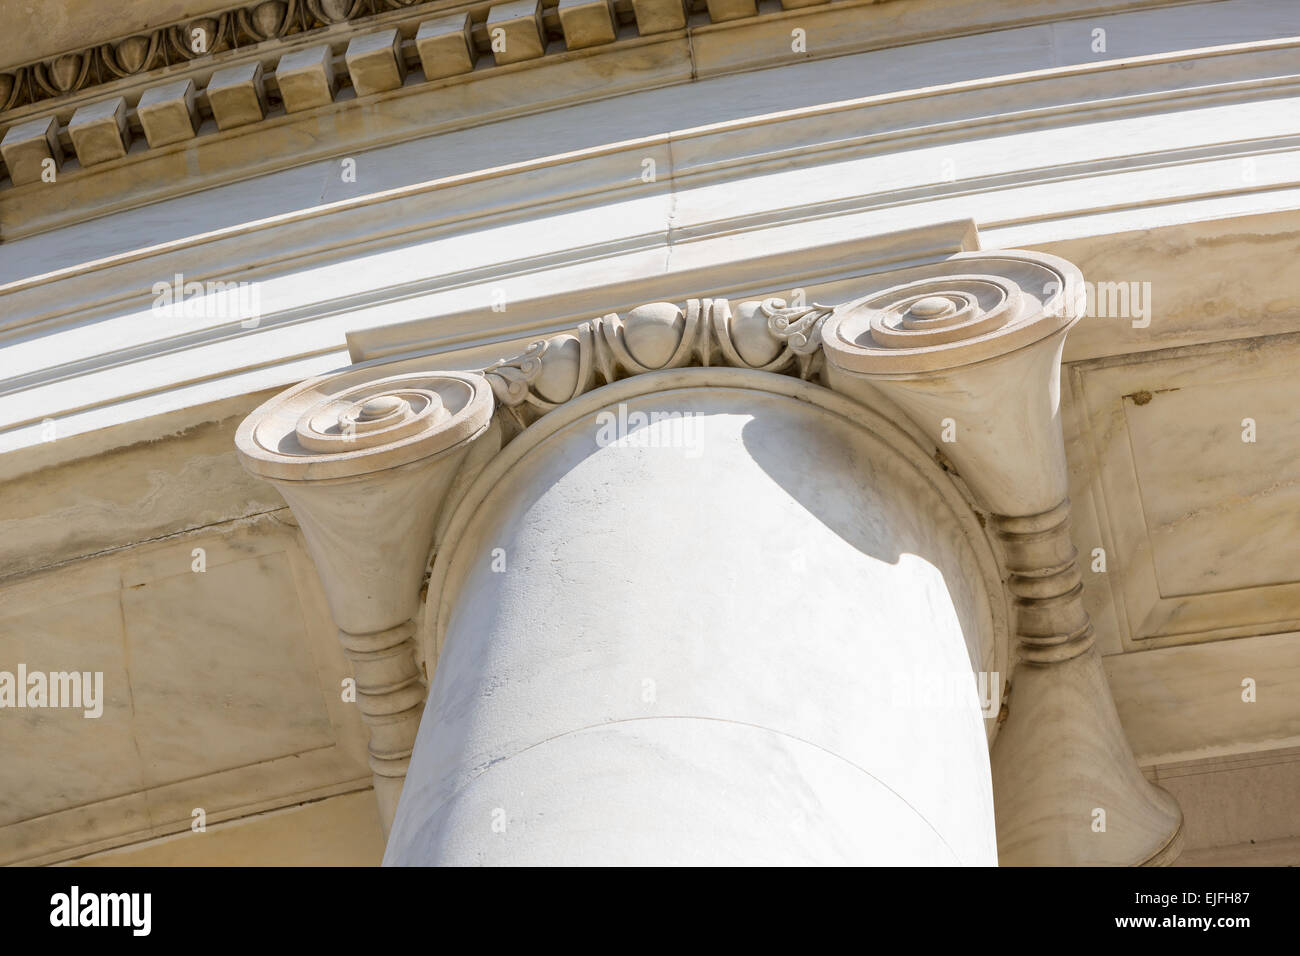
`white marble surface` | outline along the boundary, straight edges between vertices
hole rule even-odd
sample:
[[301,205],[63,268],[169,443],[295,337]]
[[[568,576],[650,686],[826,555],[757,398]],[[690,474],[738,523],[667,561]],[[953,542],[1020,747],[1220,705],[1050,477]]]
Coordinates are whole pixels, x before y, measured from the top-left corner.
[[[1165,765],[1300,747],[1300,716],[1295,705],[1300,698],[1300,633],[1295,632],[1171,647],[1109,656],[1104,661],[1109,682],[1127,736],[1141,766]],[[1254,701],[1243,701],[1243,680],[1254,680]],[[1300,815],[1296,815],[1297,830],[1300,834]]]
[[[1298,396],[1291,371],[1300,351],[1294,335],[1263,340],[1230,341],[1083,363],[1073,371],[1078,436],[1070,453],[1080,470],[1075,487],[1088,480],[1099,517],[1095,530],[1078,541],[1083,554],[1102,546],[1108,555],[1107,573],[1091,577],[1090,585],[1114,601],[1119,625],[1118,644],[1127,649],[1292,631],[1300,627],[1300,589],[1295,452],[1300,435],[1293,410]],[[1255,421],[1255,442],[1243,441],[1243,419]]]
[[[627,408],[701,413],[695,447],[597,447],[597,419],[587,415],[532,450],[493,490],[457,547],[446,594],[452,616],[387,855],[389,863],[574,862],[996,862],[987,748],[963,626],[973,631],[981,599],[968,590],[980,576],[946,505],[915,470],[870,434],[788,398],[735,389],[693,390],[633,399]],[[902,710],[895,703],[898,680],[923,683],[937,673],[970,675],[965,698]],[[490,828],[498,805],[508,818],[504,837]],[[493,548],[504,550],[505,572],[491,571]]]
[[[195,192],[181,147],[164,156],[171,164],[83,194],[85,177],[60,184],[59,209],[118,202],[110,216],[8,241],[0,262],[9,322],[48,322],[37,346],[12,335],[14,375],[28,375],[0,405],[0,448],[31,448],[48,413],[71,434],[294,381],[339,365],[346,334],[429,317],[441,328],[472,312],[480,343],[518,330],[520,313],[491,313],[492,292],[500,285],[515,305],[552,283],[571,289],[619,278],[685,274],[649,297],[703,292],[685,285],[727,286],[755,248],[801,251],[927,222],[974,217],[988,233],[987,245],[1007,247],[1291,208],[1300,202],[1294,179],[1295,103],[1271,85],[1290,70],[1290,51],[1270,44],[1293,28],[1294,8],[1275,0],[1202,4],[1204,17],[1191,20],[1176,7],[1101,17],[1113,45],[1105,60],[1081,43],[1076,23],[1021,25],[971,36],[926,39],[927,43],[861,52],[862,32],[835,38],[847,55],[800,62],[731,63],[738,47],[706,31],[696,55],[718,72],[691,84],[685,59],[669,77],[640,62],[613,76],[624,96],[536,112],[518,99],[547,84],[527,83],[525,71],[388,101],[397,114],[352,118],[345,110],[321,128],[273,127],[297,165],[292,170],[243,169],[235,183]],[[146,290],[178,270],[199,277],[239,275],[262,283],[266,315],[258,330],[154,318]],[[130,210],[119,204],[153,182],[189,182],[181,195]],[[879,23],[909,39],[934,3],[926,1]],[[963,22],[1006,27],[1002,5],[963,3]],[[876,10],[839,4],[806,13],[822,21],[858,11],[875,24]],[[1206,92],[1225,84],[1268,92],[1228,102]],[[446,113],[450,123],[411,139],[414,121]],[[359,160],[356,183],[338,175],[341,150]],[[1110,105],[1138,98],[1151,106],[1144,115],[1119,114]],[[1212,56],[1190,51],[1235,40],[1255,45]],[[646,158],[657,161],[656,183],[639,180]],[[242,155],[228,139],[214,145],[221,158]],[[336,139],[346,129],[369,137],[346,147]],[[71,271],[61,278],[23,283],[59,267]],[[311,143],[328,150],[308,163],[301,151]],[[1009,61],[1028,81],[1003,79]],[[11,230],[27,214],[15,209],[5,216]]]
[[[341,679],[348,673],[315,573],[291,524],[266,516],[120,550],[0,583],[0,669],[25,662],[32,671],[103,671],[104,715],[86,720],[78,710],[0,710],[0,750],[6,758],[0,778],[0,862],[46,863],[190,829],[192,809],[203,808],[210,824],[365,786],[370,776],[359,714],[340,698]],[[203,548],[205,571],[193,571],[194,548]]]

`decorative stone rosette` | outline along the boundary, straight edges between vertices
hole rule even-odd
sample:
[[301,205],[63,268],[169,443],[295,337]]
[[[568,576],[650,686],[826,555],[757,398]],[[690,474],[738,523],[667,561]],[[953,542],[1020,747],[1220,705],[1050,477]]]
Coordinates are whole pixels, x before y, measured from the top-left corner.
[[835,318],[823,329],[828,360],[846,370],[870,374],[901,374],[941,370],[968,365],[1022,348],[1070,326],[1085,312],[1083,279],[1074,265],[1043,253],[966,253],[941,263],[890,274],[890,286],[835,308]]
[[1047,512],[1067,497],[1067,472],[1058,413],[1060,364],[1065,334],[1085,311],[1085,293],[1081,274],[1071,263],[1047,254],[1012,250],[961,254],[944,261],[889,273],[875,279],[875,290],[838,307],[823,328],[827,385],[869,405],[882,393],[921,429],[966,482],[984,507],[998,515],[1023,516]]
[[263,477],[280,480],[304,480],[354,476],[435,456],[482,432],[490,423],[494,405],[487,379],[474,372],[412,372],[371,379],[374,370],[359,365],[341,373],[312,379],[271,399],[246,419],[236,435],[237,446],[248,470]]
[[497,398],[522,426],[586,391],[633,375],[688,366],[727,366],[796,374],[806,379],[817,373],[820,356],[820,327],[832,312],[826,306],[790,307],[780,298],[743,302],[733,312],[727,299],[689,299],[684,308],[664,301],[638,306],[622,317],[614,313],[580,324],[575,330],[532,343],[523,354],[483,369]]

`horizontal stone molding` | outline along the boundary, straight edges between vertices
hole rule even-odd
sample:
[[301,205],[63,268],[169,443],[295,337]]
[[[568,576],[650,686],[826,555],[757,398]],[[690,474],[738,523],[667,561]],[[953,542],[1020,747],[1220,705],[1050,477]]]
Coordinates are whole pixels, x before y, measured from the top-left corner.
[[[412,40],[429,79],[447,75],[453,63],[466,73],[479,54],[494,55],[488,23],[494,8],[508,13],[513,4],[446,0],[248,0],[222,10],[112,37],[97,38],[86,45],[25,62],[0,66],[0,114],[28,115],[77,95],[112,87],[117,81],[176,74],[289,43],[359,32],[395,24],[404,40]],[[613,41],[622,30],[645,36],[770,14],[779,10],[802,10],[831,0],[778,0],[779,4],[760,10],[756,0],[612,0],[607,4],[541,0],[535,16],[543,49],[549,40],[562,40],[570,50]],[[1100,13],[1162,5],[1183,0],[1131,0],[1125,3],[1067,0],[1044,12],[1058,16],[1070,12],[1069,7]],[[448,43],[462,30],[468,63]],[[436,56],[442,65],[432,67],[429,56]],[[420,36],[429,41],[426,53]]]
[[[1237,247],[1249,244],[1254,222],[1213,224],[1220,217],[1295,206],[1295,137],[1277,138],[1295,67],[1295,42],[1275,41],[1132,58],[1121,71],[1102,63],[879,95],[659,134],[637,143],[619,143],[454,175],[357,198],[329,191],[324,205],[271,213],[257,222],[206,222],[184,198],[156,207],[158,223],[194,222],[195,229],[104,245],[112,217],[85,223],[80,234],[91,245],[83,262],[43,229],[144,201],[143,189],[177,190],[179,167],[196,158],[183,143],[126,160],[46,186],[0,191],[0,230],[15,241],[6,257],[17,281],[3,284],[5,340],[17,342],[0,396],[0,446],[60,454],[73,443],[40,444],[40,421],[56,418],[61,439],[108,424],[144,419],[319,374],[344,362],[344,335],[354,361],[393,355],[428,341],[441,353],[470,349],[487,360],[609,308],[686,295],[789,295],[786,277],[816,275],[815,263],[855,258],[824,241],[827,236],[892,232],[906,225],[973,213],[994,245],[1041,248],[1081,236],[1068,252],[1071,259],[1102,247],[1108,231],[1158,230],[1163,241],[1184,242],[1178,223],[1195,222],[1203,244],[1220,231]],[[733,203],[696,203],[689,218],[674,193],[724,188],[728,177],[771,174],[794,163],[811,178],[821,163],[878,162],[882,156],[943,148],[956,135],[995,138],[1018,130],[1041,136],[1049,164],[972,170],[951,182],[884,179],[869,190],[766,205],[738,192]],[[228,278],[238,275],[273,290],[259,327],[145,321],[151,285],[179,270],[198,280]],[[498,228],[614,204],[605,221],[633,222],[625,232],[581,234],[584,241],[523,258],[502,244],[498,260],[461,262],[439,254],[472,220]],[[1159,314],[1159,334],[1101,320],[1086,322],[1067,342],[1066,362],[1094,355],[1247,336],[1245,325],[1206,321],[1186,305],[1213,277],[1199,268],[1176,312]],[[1059,148],[1089,116],[1126,117],[1131,126],[1150,118],[1169,134],[1147,140],[1086,140],[1087,156]],[[303,163],[361,144],[316,137],[321,128],[303,115],[276,119],[253,142],[312,140]],[[337,282],[304,284],[292,276],[364,255],[384,256],[372,288]],[[1294,313],[1236,294],[1238,312],[1259,308],[1268,332],[1294,331]],[[405,130],[425,95],[378,99],[386,121]],[[297,194],[312,167],[275,173],[262,180],[271,195]],[[739,232],[756,248],[782,250],[800,261],[726,255]],[[589,67],[615,49],[548,58],[554,71]],[[228,150],[221,144],[239,129],[213,135],[201,166],[230,153],[252,163],[259,151]],[[22,342],[35,333],[63,338],[52,358],[26,355]],[[578,270],[572,307],[551,293],[553,272]],[[659,160],[659,184],[643,186],[636,177],[646,154]],[[490,311],[488,291],[498,285],[511,287],[509,312]],[[644,212],[660,200],[674,215],[623,217],[627,203]],[[636,277],[622,288],[590,281],[595,274]],[[1216,128],[1195,119],[1208,111],[1237,119]],[[980,103],[997,104],[975,124],[970,118]],[[1253,184],[1240,176],[1247,158],[1257,171]],[[305,337],[289,327],[310,325],[321,331]],[[759,73],[744,80],[772,91]],[[847,12],[839,3],[809,13]]]
[[[352,360],[391,359],[405,352],[447,351],[451,354],[425,360],[425,367],[466,368],[513,353],[534,339],[574,326],[595,315],[633,308],[636,304],[703,288],[720,297],[788,295],[800,283],[813,283],[808,290],[815,300],[820,289],[833,294],[841,287],[850,295],[853,281],[865,273],[895,265],[929,262],[978,247],[977,233],[969,220],[928,225],[882,236],[865,236],[799,252],[775,250],[765,256],[747,252],[740,263],[713,261],[710,268],[693,268],[566,289],[561,295],[512,302],[508,314],[513,331],[498,338],[494,355],[467,354],[453,342],[465,332],[459,328],[448,329],[444,321],[416,323],[353,343]],[[31,433],[20,425],[0,432],[0,441],[29,438],[27,445],[37,455],[61,454],[75,443],[62,439],[73,434],[65,419],[60,417],[60,442],[41,442],[39,416]],[[335,347],[331,355],[317,355],[308,374],[320,374],[349,360],[347,350]],[[96,356],[83,370],[91,375],[119,366],[127,356],[119,353]],[[0,388],[0,406],[15,400],[38,382],[9,380],[9,394]],[[282,385],[294,363],[279,363],[266,370],[266,387]],[[476,329],[470,342],[485,332],[480,313],[468,313],[455,324]],[[291,325],[316,320],[321,310],[301,313]],[[234,330],[213,329],[213,334],[224,338],[232,331],[248,336],[237,324]],[[120,404],[103,409],[121,423]],[[347,305],[339,302],[339,312],[367,307],[357,302]],[[198,385],[213,374],[210,367],[190,383]],[[138,380],[132,384],[138,398],[149,395]],[[410,296],[413,290],[385,289],[384,293]],[[263,329],[282,322],[264,315]],[[90,397],[84,390],[77,396],[84,409]],[[32,405],[13,405],[21,413],[31,413]],[[178,397],[175,387],[155,395]],[[310,337],[299,340],[306,346],[320,345]],[[36,408],[42,416],[56,414],[48,408]],[[72,371],[65,355],[64,376]],[[450,330],[453,341],[441,340]]]
[[[136,139],[155,149],[207,134],[204,125],[210,118],[220,132],[346,100],[390,92],[401,88],[409,75],[435,82],[472,73],[478,66],[505,67],[620,42],[759,17],[757,6],[697,2],[695,15],[688,10],[693,0],[629,0],[582,6],[548,0],[515,0],[496,4],[418,3],[407,0],[264,0],[225,12],[185,21],[0,71],[0,121],[13,120],[0,134],[0,154],[12,185],[36,184],[74,155],[83,169],[125,156]],[[76,134],[78,119],[87,111],[120,113],[116,130],[104,131],[111,148],[86,146]],[[831,0],[782,0],[789,9],[828,4]]]
[[[162,28],[157,34],[127,37],[0,73],[0,158],[14,186],[43,183],[42,174],[71,175],[120,160],[135,164],[156,150],[276,122],[284,117],[381,98],[431,85],[485,80],[503,68],[523,68],[611,51],[632,57],[646,43],[658,47],[655,59],[675,62],[679,56],[664,43],[684,46],[691,76],[736,72],[943,37],[1043,23],[1064,17],[1124,13],[1172,4],[1175,0],[1133,0],[1123,3],[1051,0],[1031,17],[996,6],[972,12],[959,34],[933,13],[934,0],[895,19],[872,9],[892,0],[782,0],[769,6],[694,0],[677,26],[682,0],[619,0],[615,3],[576,5],[539,0],[525,40],[518,19],[490,23],[494,11],[509,11],[513,3],[462,5],[371,0],[392,8],[374,14],[365,0],[266,0],[251,8]],[[121,112],[119,130],[104,127],[99,147],[85,147],[74,133],[80,112]],[[185,31],[199,29],[219,38],[219,49],[167,59]],[[807,49],[792,49],[791,30],[815,32],[818,41]],[[610,95],[598,84],[589,96]],[[752,43],[732,38],[752,34]]]

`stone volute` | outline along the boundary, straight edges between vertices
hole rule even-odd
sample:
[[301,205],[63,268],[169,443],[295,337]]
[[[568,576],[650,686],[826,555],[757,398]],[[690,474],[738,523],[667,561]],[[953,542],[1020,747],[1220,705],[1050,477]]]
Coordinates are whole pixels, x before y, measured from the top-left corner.
[[1177,855],[1183,817],[1174,799],[1142,776],[1123,734],[1082,600],[1083,584],[1069,530],[1067,469],[1059,409],[1061,356],[1067,331],[1084,314],[1084,283],[1078,268],[1059,258],[1037,252],[962,253],[945,262],[880,276],[866,295],[838,307],[823,329],[828,385],[870,404],[875,390],[897,405],[924,432],[992,514],[1017,617],[1018,661],[1005,724],[992,751],[1001,862],[1005,864],[1116,864],[1169,862]]
[[[1082,278],[1071,264],[1046,254],[1009,251],[962,254],[942,262],[862,278],[861,295],[842,305],[793,307],[776,298],[731,304],[725,299],[692,299],[681,305],[660,302],[596,318],[531,345],[521,355],[472,372],[433,372],[417,358],[361,364],[291,389],[251,414],[236,438],[246,468],[276,484],[299,520],[356,674],[371,735],[371,760],[385,824],[390,825],[416,737],[426,696],[413,645],[421,584],[433,552],[429,613],[450,613],[433,606],[457,535],[474,520],[459,494],[541,418],[593,392],[643,374],[679,386],[670,370],[719,366],[804,380],[801,388],[835,392],[906,427],[926,456],[946,462],[991,516],[987,533],[1000,557],[1006,593],[1014,610],[1019,663],[991,756],[998,857],[1003,864],[1135,864],[1169,862],[1177,853],[1182,816],[1174,800],[1142,777],[1119,723],[1082,601],[1082,580],[1070,540],[1065,457],[1059,415],[1060,359],[1066,333],[1082,313]],[[390,856],[410,862],[414,850],[390,847]]]
[[492,419],[493,401],[486,379],[475,373],[411,371],[386,363],[355,366],[339,373],[309,380],[279,395],[252,413],[237,431],[236,443],[244,468],[274,484],[294,512],[321,578],[343,648],[353,664],[358,704],[370,731],[370,761],[385,828],[391,823],[427,692],[417,665],[413,621],[436,522],[448,490],[474,444],[482,444]]

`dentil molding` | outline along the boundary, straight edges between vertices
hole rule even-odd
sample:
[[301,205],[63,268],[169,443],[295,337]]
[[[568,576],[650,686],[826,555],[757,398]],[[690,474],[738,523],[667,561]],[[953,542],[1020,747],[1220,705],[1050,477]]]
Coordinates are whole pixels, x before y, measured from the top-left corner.
[[[0,71],[0,124],[13,117],[0,138],[0,152],[12,187],[47,182],[74,154],[83,170],[125,158],[142,134],[149,150],[193,140],[210,117],[220,132],[261,123],[280,111],[292,115],[331,105],[349,88],[356,100],[401,89],[410,73],[432,82],[471,75],[483,58],[502,68],[641,37],[681,34],[688,29],[693,4],[714,24],[758,18],[758,0],[634,0],[618,6],[611,0],[556,5],[552,0],[519,0],[472,4],[402,0],[259,0],[218,13],[194,18]],[[830,0],[781,0],[782,10],[829,4]]]

